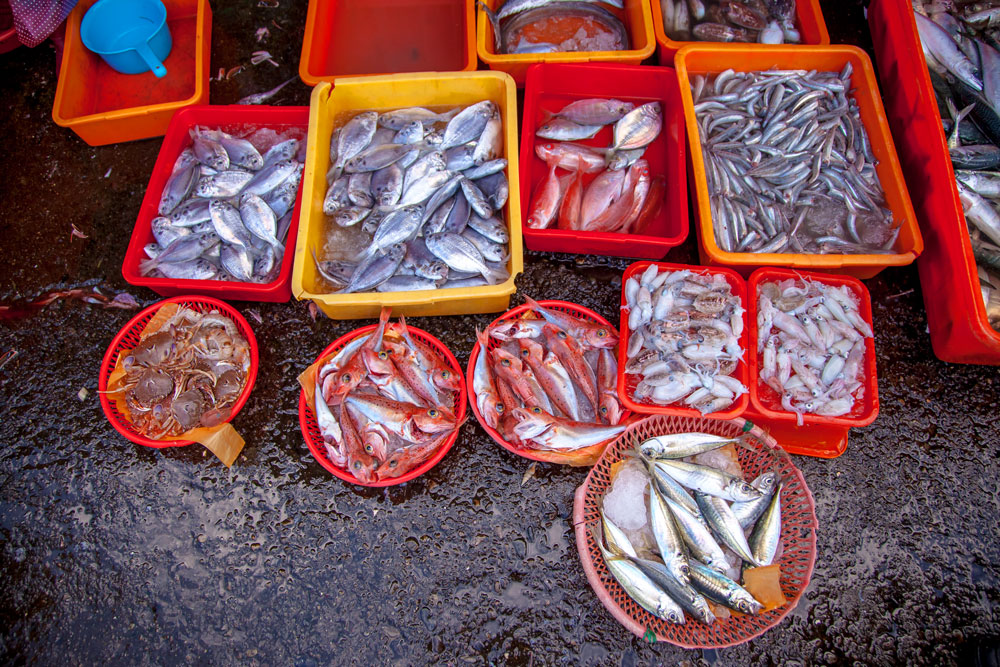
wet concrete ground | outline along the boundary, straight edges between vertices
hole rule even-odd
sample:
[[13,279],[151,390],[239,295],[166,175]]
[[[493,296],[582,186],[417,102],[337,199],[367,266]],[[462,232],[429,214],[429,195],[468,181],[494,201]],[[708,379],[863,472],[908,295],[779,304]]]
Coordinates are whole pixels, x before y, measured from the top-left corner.
[[[869,282],[875,313],[881,413],[874,425],[853,433],[847,453],[833,461],[796,457],[817,502],[819,553],[811,585],[798,607],[781,625],[749,644],[718,651],[691,651],[639,641],[615,623],[586,583],[570,529],[572,496],[585,471],[540,464],[533,478],[520,485],[529,463],[497,447],[474,421],[465,425],[455,447],[432,472],[402,487],[371,491],[339,482],[311,459],[298,428],[296,376],[330,341],[359,324],[310,319],[305,304],[236,304],[241,313],[258,313],[264,322],[254,326],[261,349],[261,372],[250,401],[234,423],[249,443],[231,471],[196,446],[159,452],[134,445],[114,433],[97,400],[97,370],[106,345],[133,313],[59,302],[28,318],[0,324],[0,352],[19,352],[0,372],[0,628],[0,661],[17,664],[496,664],[558,663],[589,664],[997,664],[1000,629],[996,606],[1000,590],[997,369],[944,364],[933,357],[915,268],[886,271]],[[0,80],[9,111],[0,120],[4,141],[0,213],[0,302],[59,288],[97,285],[111,293],[128,289],[145,306],[159,297],[123,283],[120,265],[160,139],[92,149],[50,120],[56,80],[54,53],[45,46],[0,57]],[[212,71],[248,61],[251,51],[268,48],[282,67],[260,66],[211,88],[212,101],[225,104],[288,79],[297,67],[306,3],[270,9],[248,0],[215,4]],[[518,288],[531,295],[579,302],[615,320],[624,261],[529,253]],[[414,320],[448,344],[464,365],[473,342],[472,329],[493,319],[485,315]],[[823,2],[834,43],[868,40],[859,5]],[[309,90],[298,82],[285,89],[275,102],[307,105]],[[690,240],[667,259],[696,260]],[[252,33],[269,24],[272,37],[258,46]],[[90,238],[70,238],[73,223]]]

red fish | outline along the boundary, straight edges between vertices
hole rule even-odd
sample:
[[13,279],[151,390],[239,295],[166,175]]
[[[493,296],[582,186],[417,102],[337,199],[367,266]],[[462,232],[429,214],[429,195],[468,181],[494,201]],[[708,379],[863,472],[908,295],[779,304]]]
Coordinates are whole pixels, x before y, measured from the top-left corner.
[[554,353],[568,372],[573,380],[582,391],[594,409],[595,414],[599,414],[599,403],[597,394],[596,381],[593,370],[589,366],[584,358],[583,350],[577,341],[572,338],[564,331],[552,325],[546,325],[543,330],[548,349]]
[[356,423],[345,403],[340,404],[340,418],[341,426],[344,436],[344,446],[347,462],[347,470],[361,482],[368,483],[372,481],[376,465],[376,461],[368,447],[364,445]]
[[498,394],[492,371],[488,362],[489,353],[488,349],[489,339],[485,331],[481,331],[476,327],[476,336],[480,346],[479,351],[471,380],[477,403],[477,407],[487,426],[496,429],[505,411],[505,407]]
[[560,142],[556,143],[544,143],[536,145],[536,155],[550,166],[555,166],[570,171],[575,171],[582,168],[585,173],[592,173],[603,169],[606,164],[606,159],[603,153],[589,147],[569,142]]
[[416,443],[401,447],[391,452],[385,462],[376,469],[375,473],[380,480],[401,477],[430,458],[453,433],[447,432],[440,436],[422,443]]
[[562,195],[562,190],[559,179],[556,174],[556,163],[551,163],[548,175],[536,189],[529,211],[529,215],[525,223],[530,229],[544,229],[550,226],[557,212]]
[[600,418],[607,423],[614,425],[620,422],[622,415],[622,409],[617,393],[617,362],[613,353],[607,349],[601,349],[599,353],[597,375],[600,405],[599,414]]
[[458,392],[461,388],[461,378],[438,353],[428,344],[411,336],[404,317],[400,316],[398,325],[403,338],[414,352],[419,365],[430,375],[431,381],[437,388],[451,392]]
[[558,213],[557,225],[558,229],[571,230],[579,229],[583,191],[583,169],[578,169],[575,177],[568,187],[563,197]]
[[537,405],[537,400],[525,375],[521,360],[498,346],[492,352],[493,364],[492,368],[496,377],[505,380],[521,403],[528,405]]
[[637,218],[631,228],[631,233],[636,234],[642,234],[646,233],[646,229],[652,219],[658,216],[662,208],[662,204],[664,200],[666,179],[662,176],[658,176],[652,180],[649,190]]
[[382,425],[390,432],[412,442],[425,441],[435,434],[452,429],[456,426],[456,419],[451,410],[442,406],[428,408],[398,401],[375,395],[351,393],[343,400],[374,423]]
[[376,351],[381,350],[382,340],[386,324],[390,314],[390,309],[383,308],[380,315],[379,325],[371,334],[358,351],[339,369],[330,375],[324,383],[324,395],[328,403],[333,405],[338,403],[366,377],[367,371],[364,361],[363,350],[368,349]]
[[565,332],[582,344],[594,348],[614,348],[618,343],[617,331],[606,325],[591,321],[578,318],[563,312],[543,307],[530,297],[525,296],[526,301],[530,307],[547,321]]
[[580,412],[575,404],[576,396],[569,377],[561,378],[554,374],[545,365],[545,351],[542,346],[533,340],[525,339],[519,339],[519,343],[521,347],[521,359],[528,364],[541,387],[555,406],[562,414],[576,418]]

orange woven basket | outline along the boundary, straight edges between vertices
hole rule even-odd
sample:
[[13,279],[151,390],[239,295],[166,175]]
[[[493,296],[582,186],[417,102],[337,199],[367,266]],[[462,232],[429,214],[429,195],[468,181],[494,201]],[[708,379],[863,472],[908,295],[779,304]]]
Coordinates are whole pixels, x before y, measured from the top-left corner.
[[[772,438],[759,428],[742,419],[721,420],[656,415],[634,423],[608,447],[575,494],[573,517],[577,547],[589,583],[612,616],[635,635],[651,641],[665,642],[686,648],[719,648],[737,645],[759,636],[776,625],[795,607],[809,583],[815,562],[817,525],[814,501],[801,473]],[[758,615],[741,615],[717,620],[711,627],[687,615],[684,625],[672,624],[655,617],[635,603],[611,575],[592,536],[600,529],[600,504],[611,483],[611,466],[624,458],[624,453],[650,437],[681,432],[705,432],[727,437],[745,436],[746,447],[737,447],[739,461],[748,480],[770,470],[776,471],[784,485],[781,492],[782,528],[781,532],[780,583],[787,604]]]

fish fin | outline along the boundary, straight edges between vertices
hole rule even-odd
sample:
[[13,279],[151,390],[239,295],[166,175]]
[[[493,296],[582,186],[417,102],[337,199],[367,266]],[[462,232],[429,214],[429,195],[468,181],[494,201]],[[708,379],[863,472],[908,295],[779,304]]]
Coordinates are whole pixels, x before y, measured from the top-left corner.
[[143,260],[139,263],[139,268],[140,274],[145,275],[156,268],[160,262],[155,258]]

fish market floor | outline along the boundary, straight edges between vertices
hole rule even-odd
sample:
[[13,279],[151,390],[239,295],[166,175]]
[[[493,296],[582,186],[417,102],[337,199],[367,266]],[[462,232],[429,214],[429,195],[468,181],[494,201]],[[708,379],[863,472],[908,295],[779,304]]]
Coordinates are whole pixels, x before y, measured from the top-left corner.
[[[298,427],[296,376],[335,338],[364,322],[313,321],[304,303],[235,305],[253,325],[261,350],[260,374],[249,402],[234,423],[248,444],[230,471],[197,446],[160,451],[135,446],[118,435],[103,416],[97,397],[97,370],[108,342],[134,313],[62,300],[24,319],[0,323],[0,353],[17,352],[0,370],[0,565],[5,582],[0,608],[0,661],[14,663],[384,664],[734,664],[996,664],[1000,642],[1000,524],[998,520],[998,370],[941,363],[932,355],[916,268],[905,268],[867,280],[874,308],[881,414],[872,426],[852,433],[847,452],[833,461],[795,457],[815,497],[819,524],[817,565],[804,599],[782,624],[749,644],[717,651],[689,651],[636,639],[614,621],[588,586],[576,552],[571,523],[572,498],[586,471],[540,463],[528,477],[529,463],[498,447],[473,420],[465,423],[455,446],[432,472],[401,487],[378,490],[349,486],[332,477],[310,457]],[[125,285],[119,270],[160,139],[93,148],[50,120],[56,81],[54,53],[48,45],[0,56],[0,81],[9,110],[0,120],[4,141],[0,211],[0,303],[69,287],[99,286],[108,293],[129,291],[145,306],[159,299],[153,292]],[[211,85],[212,101],[223,104],[271,88],[292,75],[298,62],[307,3],[240,1],[214,7],[212,73],[247,63],[247,70]],[[528,253],[519,293],[577,302],[616,322],[624,260]],[[494,315],[413,319],[413,324],[442,338],[465,367],[475,331]],[[822,1],[833,41],[869,45],[860,2]],[[309,88],[295,81],[272,101],[308,105]],[[693,235],[667,259],[677,262],[697,261]],[[266,48],[281,66],[249,66],[250,53]],[[253,35],[266,25],[270,35],[260,44]],[[87,238],[70,236],[74,224]]]

